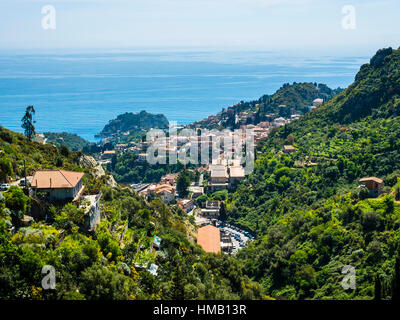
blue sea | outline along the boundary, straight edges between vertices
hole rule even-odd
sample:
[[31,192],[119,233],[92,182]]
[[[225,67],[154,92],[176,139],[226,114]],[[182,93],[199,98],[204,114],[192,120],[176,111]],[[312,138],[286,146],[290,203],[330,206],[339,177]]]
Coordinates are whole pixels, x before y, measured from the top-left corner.
[[80,52],[60,53],[0,53],[0,125],[15,131],[22,132],[20,121],[27,105],[34,105],[36,112],[36,132],[46,131],[75,133],[90,141],[95,141],[94,135],[100,131],[108,121],[125,112],[137,112],[143,110],[152,113],[162,113],[171,121],[176,121],[180,124],[185,124],[202,119],[240,101],[254,100],[265,94],[272,94],[285,83],[298,82],[312,82],[325,83],[332,88],[348,86],[363,63],[368,61],[367,57],[353,56],[306,56],[284,55],[273,52],[171,51],[117,51],[103,53],[99,52],[85,53]]

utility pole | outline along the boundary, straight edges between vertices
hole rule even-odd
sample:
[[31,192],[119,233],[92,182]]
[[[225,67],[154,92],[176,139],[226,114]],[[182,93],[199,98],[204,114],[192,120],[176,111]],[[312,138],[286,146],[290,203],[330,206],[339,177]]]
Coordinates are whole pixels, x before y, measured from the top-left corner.
[[26,161],[24,158],[24,177],[25,183],[24,188],[27,188],[27,184],[26,171]]

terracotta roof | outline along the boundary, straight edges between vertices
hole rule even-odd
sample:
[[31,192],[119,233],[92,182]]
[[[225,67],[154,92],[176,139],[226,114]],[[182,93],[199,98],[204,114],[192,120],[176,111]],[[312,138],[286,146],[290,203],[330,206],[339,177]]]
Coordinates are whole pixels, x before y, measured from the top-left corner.
[[284,145],[284,150],[297,150],[291,145]]
[[213,226],[209,225],[198,229],[197,243],[207,252],[217,253],[221,251],[220,240],[220,230]]
[[376,182],[380,184],[383,183],[383,180],[376,177],[369,177],[367,178],[363,178],[358,181],[361,182],[365,182],[372,181]]
[[175,190],[173,189],[175,188],[170,187],[172,188],[165,187],[163,188],[157,189],[155,193],[158,194],[165,193],[163,192],[168,192],[172,194],[173,194]]
[[36,171],[32,179],[32,186],[41,189],[46,189],[53,188],[51,189],[60,188],[74,188],[79,182],[83,178],[84,173],[80,172],[75,172],[60,170],[56,170],[52,171]]

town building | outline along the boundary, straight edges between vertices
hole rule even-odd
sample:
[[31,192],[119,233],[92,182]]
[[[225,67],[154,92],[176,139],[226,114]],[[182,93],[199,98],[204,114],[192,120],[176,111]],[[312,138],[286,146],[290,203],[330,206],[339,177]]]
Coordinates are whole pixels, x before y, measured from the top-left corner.
[[317,108],[316,106],[310,106],[308,107],[309,111],[311,111]]
[[204,188],[199,186],[191,186],[188,188],[189,190],[192,194],[192,199],[194,199],[204,194]]
[[147,153],[139,153],[138,156],[138,158],[137,158],[139,162],[145,162],[147,158]]
[[383,180],[376,177],[366,177],[368,178],[363,178],[359,180],[360,185],[362,185],[366,187],[369,190],[370,196],[375,197],[380,195],[382,191],[382,188]]
[[119,152],[123,152],[126,151],[127,147],[128,149],[128,144],[118,144],[115,146],[115,150]]
[[220,234],[221,241],[220,243],[222,252],[229,254],[232,252],[233,246],[232,238],[228,233],[221,231]]
[[116,154],[116,151],[114,150],[107,150],[103,152],[101,156],[101,157],[103,160],[110,159]]
[[182,199],[178,200],[178,207],[179,207],[186,213],[187,213],[193,210],[194,206],[194,200],[190,199]]
[[168,174],[162,177],[161,179],[161,183],[163,184],[167,184],[172,185],[172,186],[176,184],[176,180],[178,175],[178,173],[174,174]]
[[319,106],[323,104],[324,100],[320,98],[318,98],[314,100],[313,103],[314,106]]
[[274,126],[278,127],[282,126],[286,124],[286,119],[282,117],[277,117],[279,118],[274,119],[273,124]]
[[210,173],[211,171],[210,178],[210,187],[212,192],[214,192],[219,190],[223,190],[228,188],[228,175],[227,170],[225,165],[221,165],[219,164],[217,165],[210,165]]
[[293,153],[297,151],[292,145],[284,145],[283,150],[284,153]]
[[200,214],[202,217],[213,218],[217,218],[219,217],[220,205],[220,201],[212,200],[207,200],[206,203],[205,208],[201,209]]
[[157,196],[161,198],[164,203],[168,203],[175,199],[175,187],[172,186],[168,184],[152,184],[142,191],[141,190],[140,194],[143,194],[148,197],[155,197]]
[[229,183],[230,187],[234,187],[235,186],[242,181],[245,177],[245,171],[243,167],[241,166],[232,166],[230,167],[229,168]]
[[60,170],[51,170],[49,171],[36,171],[33,176],[31,186],[32,190],[36,195],[40,194],[44,194],[45,197],[50,200],[68,200],[77,201],[81,196],[84,190],[84,185],[82,184],[83,172],[76,172]]

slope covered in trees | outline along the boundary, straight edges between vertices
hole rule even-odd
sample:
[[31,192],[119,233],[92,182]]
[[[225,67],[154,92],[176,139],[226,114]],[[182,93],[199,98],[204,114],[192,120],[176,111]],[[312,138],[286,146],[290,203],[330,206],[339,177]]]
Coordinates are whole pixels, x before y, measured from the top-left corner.
[[[235,128],[235,117],[242,112],[254,112],[254,116],[247,119],[248,123],[257,124],[261,121],[266,120],[267,115],[275,113],[276,117],[281,116],[289,117],[291,113],[296,113],[301,115],[307,113],[314,100],[320,98],[326,101],[332,98],[343,89],[338,88],[333,90],[324,84],[310,83],[295,83],[291,84],[285,84],[272,95],[265,95],[256,100],[248,102],[241,102],[227,109],[224,109],[213,118],[209,118],[198,122],[197,124],[204,128],[212,129],[217,128]],[[285,105],[287,108],[279,108],[280,105]]]
[[[249,276],[261,283],[270,295],[292,299],[305,298],[332,298],[336,299],[357,298],[367,299],[374,297],[374,285],[377,276],[384,283],[382,296],[386,298],[391,297],[394,263],[399,250],[400,220],[400,182],[400,128],[399,105],[400,81],[400,50],[385,49],[378,51],[369,64],[362,66],[352,85],[321,107],[288,125],[273,131],[262,147],[262,153],[256,161],[255,170],[237,190],[229,204],[229,219],[259,233],[258,240],[238,255],[243,259]],[[364,188],[358,188],[359,177],[377,176],[384,180],[383,195],[378,199],[369,199]],[[341,268],[349,264],[356,268],[357,285],[355,290],[345,291],[341,285]],[[289,155],[281,152],[284,144],[293,144],[298,151]]]
[[74,151],[82,151],[85,147],[88,148],[91,144],[90,142],[75,134],[71,134],[66,132],[59,133],[51,132],[44,132],[43,134],[46,139],[46,143],[51,144],[53,144],[59,148],[64,145],[68,147],[70,149]]

